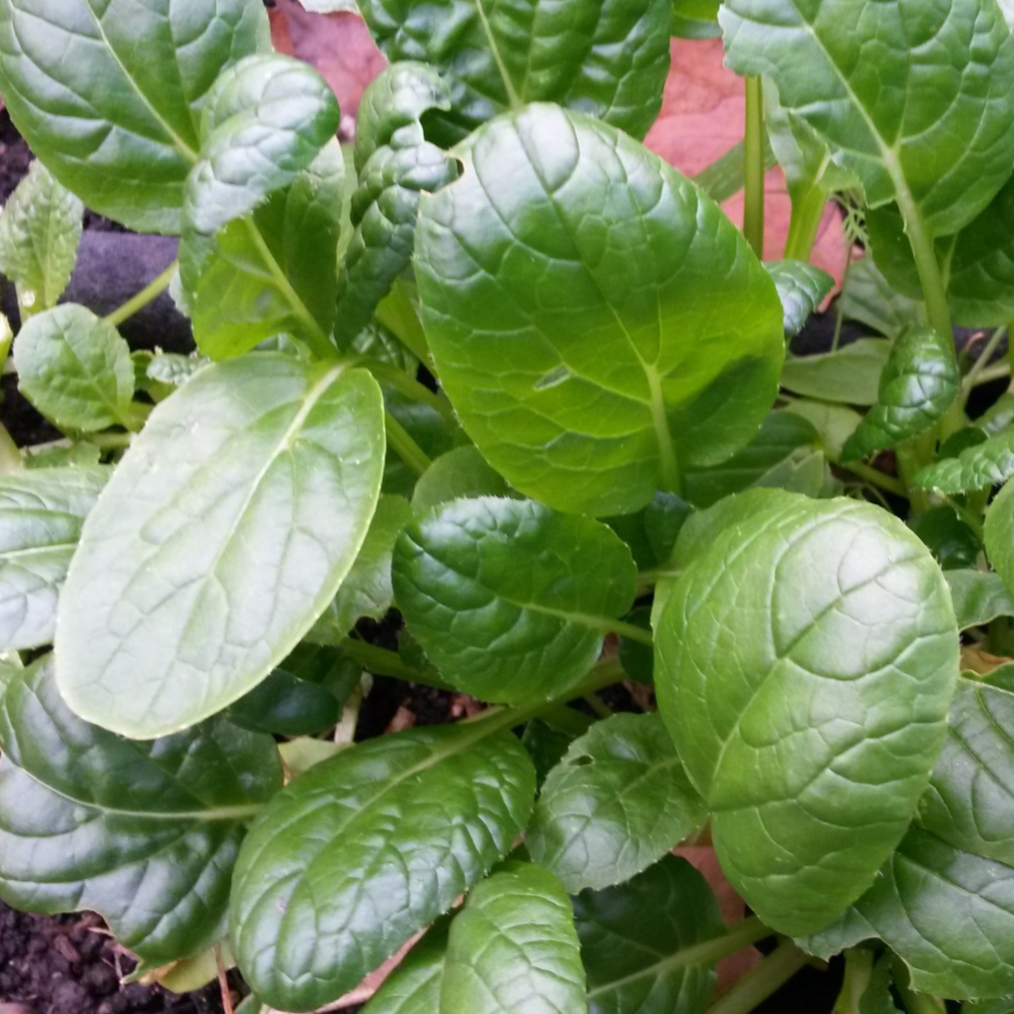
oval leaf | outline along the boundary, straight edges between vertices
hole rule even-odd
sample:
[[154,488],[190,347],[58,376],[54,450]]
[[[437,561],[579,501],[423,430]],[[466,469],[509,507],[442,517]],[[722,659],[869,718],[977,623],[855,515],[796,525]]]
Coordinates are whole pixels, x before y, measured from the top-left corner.
[[974,626],[984,625],[1001,616],[1014,616],[1014,600],[999,574],[966,569],[945,570],[959,629],[964,630]]
[[444,676],[459,689],[485,700],[526,705],[555,698],[583,676],[598,658],[606,631],[632,605],[636,589],[636,570],[628,548],[606,526],[586,518],[563,516],[535,502],[489,498],[456,501],[430,510],[405,530],[395,548],[393,582],[396,600],[413,635]]
[[255,823],[241,852],[234,881],[231,921],[234,950],[245,978],[264,1001],[281,1010],[309,1011],[342,995],[452,904],[460,893],[477,881],[506,853],[529,816],[534,794],[534,770],[523,747],[509,731],[494,734],[480,722],[389,735],[357,746],[311,768],[280,793]]
[[160,965],[198,953],[221,938],[229,895],[232,869],[247,822],[281,786],[282,771],[274,741],[218,719],[177,735],[147,744],[125,739],[79,720],[64,704],[54,684],[51,655],[10,679],[0,703],[0,737],[5,755],[0,763],[0,896],[15,907],[49,913],[91,909],[102,913],[120,942],[147,961]]
[[1014,475],[1014,428],[960,451],[956,457],[946,457],[921,469],[914,477],[914,486],[924,489],[936,490],[949,495],[975,491],[1003,483]]
[[0,478],[0,651],[40,647],[51,642],[54,634],[58,594],[77,545],[84,519],[93,506],[110,473],[108,468],[93,466],[31,470]]
[[364,539],[377,502],[384,458],[381,392],[369,374],[340,364],[308,365],[293,356],[264,353],[208,366],[154,410],[143,432],[134,441],[88,519],[60,601],[56,642],[57,678],[66,700],[80,716],[128,736],[150,738],[184,728],[216,712],[258,684],[289,652],[337,592]]
[[437,458],[416,483],[412,498],[412,508],[418,513],[459,498],[475,498],[485,496],[512,496],[509,486],[489,465],[474,446],[467,445],[455,448]]
[[866,890],[907,829],[944,739],[948,707],[958,669],[958,635],[946,582],[928,550],[900,521],[877,507],[846,500],[814,501],[791,494],[763,490],[764,498],[736,497],[719,506],[730,522],[705,531],[662,612],[656,631],[656,689],[661,709],[691,779],[710,807],[716,849],[727,877],[762,920],[781,932],[800,934],[823,929]]
[[439,374],[465,428],[489,463],[520,491],[563,510],[601,515],[632,513],[647,504],[661,485],[676,491],[684,468],[720,462],[752,437],[772,404],[783,354],[782,309],[772,280],[718,206],[681,175],[633,140],[586,117],[549,106],[536,106],[492,122],[456,150],[464,166],[461,180],[423,201],[417,238],[416,267],[426,332]]
[[605,888],[629,879],[668,852],[707,819],[705,804],[690,784],[659,715],[617,715],[596,725],[571,745],[561,763],[551,771],[543,787],[525,842],[533,859],[554,873],[572,895],[586,888]]
[[188,0],[184,6],[169,0],[156,0],[140,5],[127,0],[71,0],[46,6],[43,18],[37,0],[0,0],[0,91],[21,133],[57,179],[95,210],[140,231],[179,232],[184,182],[200,150],[199,113],[204,97],[221,70],[247,54],[271,49],[264,9],[245,0]]
[[531,863],[511,861],[471,890],[462,912],[451,923],[440,996],[440,1014],[455,1014],[466,1010],[473,1014],[587,1014],[585,979],[570,898],[554,875]]

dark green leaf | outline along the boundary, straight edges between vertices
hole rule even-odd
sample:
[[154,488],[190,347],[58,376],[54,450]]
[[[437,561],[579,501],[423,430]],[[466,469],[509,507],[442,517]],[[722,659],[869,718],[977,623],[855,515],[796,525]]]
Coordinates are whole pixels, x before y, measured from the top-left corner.
[[450,920],[445,918],[437,921],[413,947],[384,981],[376,993],[363,1009],[363,1014],[440,1014],[440,994]]
[[309,1011],[342,995],[436,917],[449,909],[459,894],[481,878],[509,848],[529,817],[534,793],[534,770],[521,744],[509,731],[493,734],[480,722],[393,734],[361,744],[315,766],[295,780],[262,811],[243,846],[234,880],[231,920],[234,949],[245,978],[265,1001],[281,1010]]
[[341,717],[340,703],[334,694],[318,684],[298,678],[281,667],[272,671],[264,681],[229,707],[227,716],[236,724],[250,730],[294,737],[316,733],[336,725]]
[[440,1014],[548,1014],[552,1012],[586,1014],[588,1006],[578,938],[574,926],[571,902],[559,881],[550,873],[531,863],[510,861],[472,889],[461,912],[451,923],[440,995]]
[[660,859],[706,819],[705,804],[690,784],[660,717],[656,715],[618,715],[596,724],[572,744],[562,762],[548,775],[525,840],[532,858],[558,876],[570,894],[589,888],[598,889],[621,883]]
[[783,308],[785,337],[790,340],[801,331],[810,315],[815,312],[834,287],[834,279],[825,272],[803,261],[793,260],[784,260],[764,264],[765,268],[775,283]]
[[833,352],[803,357],[789,357],[784,366],[781,379],[782,386],[796,394],[829,402],[856,405],[873,405],[877,400],[881,376],[890,356],[891,344],[881,339],[860,339]]
[[956,569],[944,573],[950,587],[952,600],[959,629],[964,630],[974,626],[984,625],[1001,616],[1014,616],[1014,600],[998,574],[974,570]]
[[474,446],[467,445],[453,449],[437,458],[416,484],[412,499],[412,507],[418,513],[458,498],[489,496],[511,496],[511,491],[505,480],[494,471]]
[[22,134],[54,176],[93,209],[140,231],[179,232],[184,183],[200,149],[199,120],[204,97],[222,70],[243,56],[270,49],[267,19],[261,6],[244,0],[190,0],[184,5],[165,0],[137,4],[127,0],[64,0],[41,7],[37,0],[1,0],[0,5],[0,92]]
[[381,394],[371,375],[338,363],[308,365],[288,354],[260,353],[206,367],[153,411],[143,432],[132,443],[87,521],[60,600],[56,641],[57,679],[67,700],[81,716],[126,735],[147,739],[183,728],[221,709],[258,684],[288,653],[336,594],[366,535],[378,498],[384,447]]
[[918,436],[936,422],[952,404],[957,395],[961,379],[951,336],[942,336],[930,328],[918,327],[904,332],[894,343],[880,379],[878,398],[844,448],[843,459],[847,461],[867,456]]
[[[759,491],[725,500],[697,525],[696,548],[691,552],[656,625],[656,690],[660,706],[691,780],[708,804],[716,850],[727,877],[755,912],[773,928],[792,934],[814,932],[829,924],[868,887],[906,831],[945,736],[947,712],[958,669],[958,635],[947,585],[927,549],[897,518],[871,505],[848,500],[817,501],[782,492]],[[691,537],[686,527],[677,550]]]
[[360,0],[360,10],[381,49],[390,61],[417,60],[433,66],[450,86],[452,112],[433,121],[440,142],[456,142],[496,114],[534,102],[552,101],[593,115],[633,135],[643,137],[657,116],[669,67],[670,0],[572,0],[563,7],[544,0],[510,0],[506,3],[405,0]]
[[364,92],[357,116],[355,160],[359,186],[352,200],[351,221],[355,228],[339,282],[335,328],[340,344],[346,344],[367,325],[377,305],[390,291],[395,280],[408,268],[413,251],[418,211],[422,193],[435,191],[456,179],[458,163],[424,137],[422,117],[431,110],[450,110],[450,90],[435,70],[421,63],[397,63],[378,76]]
[[4,754],[0,767],[0,895],[10,904],[42,913],[92,909],[103,914],[121,943],[149,962],[161,964],[198,953],[222,937],[232,869],[247,821],[281,786],[282,771],[272,738],[249,733],[219,718],[183,733],[146,744],[124,739],[81,721],[65,705],[56,689],[48,657],[12,679],[0,703],[0,733]]
[[990,505],[986,515],[984,530],[985,547],[990,561],[1009,591],[1014,591],[1014,484],[1007,483]]
[[668,561],[679,534],[685,522],[693,513],[693,508],[674,494],[659,491],[645,509],[645,529],[654,551],[657,561]]
[[459,689],[485,700],[529,705],[556,697],[587,672],[599,656],[606,631],[633,605],[637,573],[628,549],[605,525],[587,518],[561,515],[534,501],[482,498],[458,500],[435,508],[410,525],[400,537],[395,550],[393,580],[396,599],[409,628],[443,675]]
[[927,546],[944,571],[974,566],[982,549],[982,541],[979,535],[959,517],[953,507],[945,504],[930,509],[910,522],[912,529]]
[[14,361],[18,374],[19,388],[41,413],[63,428],[88,432],[104,429],[114,425],[131,425],[130,404],[134,391],[134,373],[128,346],[112,325],[80,305],[66,304],[30,318],[19,333],[14,349]]
[[[622,635],[619,639],[617,655],[626,675],[631,679],[651,686],[653,681],[654,652],[651,646]],[[651,630],[651,608],[647,606],[636,607],[626,618],[626,622]]]
[[0,478],[0,651],[39,647],[52,641],[55,625],[57,597],[78,542],[83,521],[108,478],[109,469],[93,466],[32,470]]
[[965,493],[987,488],[1004,482],[1014,474],[1014,428],[965,449],[957,457],[944,458],[921,469],[914,478],[914,485],[919,488],[939,491],[946,494]]
[[76,262],[78,246],[81,238],[84,207],[81,201],[58,183],[37,159],[30,166],[27,175],[19,184],[0,213],[0,269],[17,287],[19,309],[23,318],[54,306],[68,285]]
[[607,516],[634,512],[648,503],[661,485],[676,490],[682,469],[718,463],[751,439],[773,401],[783,354],[782,311],[773,282],[719,208],[676,171],[629,138],[587,117],[542,104],[487,124],[456,151],[464,166],[462,179],[423,202],[416,247],[416,271],[430,351],[463,426],[492,466],[514,487],[559,509]]
[[[576,737],[571,731],[562,729],[541,719],[534,719],[525,725],[522,741],[529,753],[536,771],[537,785],[541,788],[550,772],[562,759]],[[574,716],[580,716],[579,712],[573,711]]]
[[574,899],[575,918],[588,977],[590,1014],[700,1014],[706,1007],[716,984],[713,962],[681,963],[682,951],[720,935],[724,926],[715,898],[703,877],[685,859],[669,856],[626,883],[600,892],[585,891]]

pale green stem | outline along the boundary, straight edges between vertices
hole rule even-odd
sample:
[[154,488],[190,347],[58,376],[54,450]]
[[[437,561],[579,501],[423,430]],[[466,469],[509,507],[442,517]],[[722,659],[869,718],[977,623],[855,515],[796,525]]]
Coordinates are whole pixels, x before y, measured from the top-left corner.
[[446,397],[435,393],[403,370],[393,365],[367,356],[350,361],[355,365],[361,366],[367,369],[380,381],[388,384],[410,399],[426,405],[438,412],[445,421],[454,425],[456,420],[452,406]]
[[583,699],[593,712],[601,718],[608,718],[614,716],[614,712],[598,697],[594,694],[587,694]]
[[6,428],[0,423],[0,475],[10,475],[23,469],[24,463],[20,451]]
[[142,289],[118,308],[105,316],[106,321],[116,327],[127,319],[141,310],[155,299],[169,286],[178,266],[178,262],[174,260],[168,267]]
[[374,674],[392,677],[437,688],[443,690],[452,690],[451,686],[433,674],[416,669],[406,664],[398,653],[352,638],[344,638],[340,643],[341,651]]
[[1009,362],[1002,362],[990,367],[986,367],[981,370],[978,375],[973,386],[979,386],[1009,377],[1012,373],[1012,364]]
[[873,952],[860,948],[851,948],[845,952],[845,971],[843,985],[831,1014],[860,1014],[860,1004],[870,981],[873,965]]
[[775,992],[808,963],[808,957],[789,940],[785,940],[749,974],[740,980],[728,992],[709,1008],[707,1014],[747,1014]]
[[929,496],[926,491],[915,487],[913,481],[915,475],[925,462],[917,450],[915,441],[908,441],[896,447],[896,456],[901,477],[908,494],[912,508],[917,513],[925,513],[930,507]]
[[854,474],[868,483],[894,495],[907,498],[908,492],[904,484],[897,479],[861,462],[852,462],[846,465],[840,465],[842,469]]
[[[830,351],[834,352],[838,349],[844,321],[844,309],[839,298],[836,308],[836,319],[834,332]],[[849,276],[853,261],[850,253],[843,272],[841,292],[844,293],[847,285]]]
[[653,646],[653,639],[650,631],[637,625],[618,620],[609,619],[604,622],[603,627],[620,636],[645,645],[649,647]]
[[758,258],[763,259],[764,225],[764,178],[765,174],[764,159],[764,127],[762,81],[758,76],[746,77],[745,177],[744,234]]
[[425,335],[413,302],[402,279],[395,281],[391,291],[376,308],[375,315],[377,320],[395,335],[410,352],[421,362],[427,365],[432,364]]
[[1007,327],[999,327],[993,333],[980,354],[976,359],[962,383],[960,398],[963,409],[972,391],[977,384],[978,378],[989,363],[1008,331]]
[[910,984],[910,974],[906,966],[896,958],[892,963],[895,985],[906,1009],[911,1014],[945,1014],[946,1008],[944,1001],[931,995],[914,991]]
[[432,463],[430,459],[406,430],[390,412],[385,412],[385,421],[387,440],[389,445],[408,467],[419,476],[425,473]]
[[793,201],[789,228],[784,254],[784,258],[809,261],[828,198],[827,191],[817,184],[808,189],[805,196],[801,200]]

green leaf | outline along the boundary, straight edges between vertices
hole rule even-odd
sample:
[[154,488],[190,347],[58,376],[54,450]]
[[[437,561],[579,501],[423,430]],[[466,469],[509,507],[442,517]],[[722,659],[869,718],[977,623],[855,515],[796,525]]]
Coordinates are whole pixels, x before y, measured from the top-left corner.
[[98,466],[31,470],[0,478],[0,651],[36,648],[51,642],[55,627],[57,597],[79,539],[82,523],[108,478],[109,470]]
[[1014,598],[1007,590],[1001,577],[995,573],[963,569],[955,569],[944,572],[951,591],[952,601],[959,629],[963,630],[976,626],[983,626],[1002,616],[1014,616]]
[[947,712],[958,669],[958,635],[947,585],[927,549],[897,518],[871,505],[848,500],[817,501],[782,492],[759,491],[722,501],[710,526],[699,530],[695,552],[678,557],[686,564],[656,624],[656,690],[660,707],[689,776],[711,810],[713,839],[725,874],[754,911],[774,929],[794,935],[822,930],[864,892],[906,831],[945,736]]
[[254,731],[293,737],[318,733],[337,724],[342,714],[339,700],[327,689],[307,680],[299,678],[283,668],[277,668],[261,683],[229,707],[228,716],[235,724]]
[[381,621],[391,607],[393,599],[391,576],[392,559],[397,538],[412,518],[412,510],[407,501],[398,496],[382,495],[379,501],[365,540],[351,569],[342,583],[334,600],[330,603],[306,636],[308,640],[316,643],[337,645],[352,629],[359,618],[366,617]]
[[68,285],[75,265],[82,232],[84,206],[80,200],[58,183],[37,159],[30,166],[27,174],[17,187],[0,213],[0,269],[17,287],[19,308],[23,317],[53,307]]
[[880,378],[878,398],[844,448],[843,459],[847,461],[865,457],[920,435],[938,420],[956,399],[962,378],[954,353],[952,336],[942,336],[928,327],[917,327],[904,332],[894,343]]
[[873,405],[878,399],[880,379],[888,361],[892,345],[880,339],[866,338],[858,340],[835,351],[811,356],[788,358],[782,370],[781,385],[793,393],[823,401],[853,405]]
[[300,338],[329,333],[334,322],[337,287],[337,252],[341,226],[340,214],[345,182],[344,160],[337,140],[327,143],[310,165],[298,174],[293,185],[274,192],[249,216],[229,223],[216,234],[209,250],[203,237],[183,236],[180,255],[181,275],[196,340],[202,351],[216,360],[240,354],[275,335],[286,332]]
[[672,15],[670,31],[673,36],[690,39],[704,39],[717,37],[722,33],[716,19],[721,0],[672,0]]
[[877,267],[872,257],[867,256],[851,265],[839,303],[841,311],[847,320],[855,320],[890,338],[895,338],[914,323],[925,321],[925,310],[921,302],[898,293],[887,281]]
[[486,459],[513,487],[558,509],[606,516],[634,512],[649,502],[661,485],[677,492],[682,469],[721,462],[752,437],[772,404],[783,354],[782,311],[773,282],[717,205],[677,172],[630,138],[581,115],[542,104],[492,122],[456,150],[464,168],[461,180],[423,201],[416,244],[416,270],[426,332],[441,380],[461,422]]
[[529,817],[534,793],[534,770],[523,747],[509,731],[492,734],[489,722],[400,732],[363,743],[309,769],[272,800],[255,822],[241,852],[234,880],[231,921],[234,950],[245,978],[267,1003],[282,1010],[309,1011],[341,996],[427,924],[451,907],[458,895],[480,879],[509,848]]
[[1014,428],[1001,434],[964,449],[955,457],[944,458],[919,470],[914,477],[913,483],[918,488],[938,491],[949,495],[975,491],[1003,483],[1014,474]]
[[[630,679],[649,686],[653,685],[654,655],[653,646],[621,635],[618,642],[617,656],[624,671]],[[638,606],[626,618],[626,622],[651,630],[651,606]]]
[[713,962],[698,961],[690,963],[681,960],[687,949],[721,935],[724,925],[714,896],[702,875],[684,859],[669,856],[624,884],[598,892],[584,891],[574,899],[575,920],[588,977],[590,1014],[702,1014],[717,984]]
[[822,487],[826,470],[817,432],[811,424],[798,415],[780,411],[772,411],[765,420],[757,436],[745,447],[724,463],[707,469],[688,470],[685,481],[685,492],[688,500],[699,508],[710,506],[724,497],[751,487],[779,487],[817,497]]
[[599,657],[604,636],[633,603],[638,575],[628,548],[605,525],[587,518],[561,515],[533,501],[481,498],[442,505],[421,516],[402,533],[395,548],[393,582],[397,603],[410,630],[446,679],[463,691],[484,700],[528,705],[556,697],[583,676]]
[[785,337],[790,340],[801,331],[810,315],[815,312],[834,287],[834,279],[824,271],[803,261],[795,260],[784,260],[764,264],[765,268],[775,283],[783,308]]
[[482,0],[459,3],[449,0],[361,0],[360,10],[379,46],[390,61],[417,60],[432,66],[450,86],[452,112],[433,119],[434,141],[451,143],[459,140],[496,114],[534,102],[549,101],[588,113],[632,135],[643,138],[657,116],[670,64],[669,33],[672,0],[574,0],[563,7],[541,0],[489,4]]
[[[549,774],[563,758],[576,736],[574,731],[542,719],[536,718],[526,723],[522,737],[522,741],[529,753],[536,771],[537,784],[540,789]],[[585,729],[592,725],[592,719],[569,708],[565,710],[569,722],[572,715],[580,721],[585,720]]]
[[412,497],[412,508],[417,514],[455,499],[488,496],[511,496],[511,490],[503,478],[492,469],[474,446],[468,445],[453,449],[437,458],[417,482]]
[[36,0],[1,0],[0,5],[0,92],[22,134],[55,177],[95,210],[140,231],[180,232],[184,182],[199,151],[199,114],[207,92],[222,70],[248,54],[270,50],[267,18],[261,7],[246,0],[190,0],[184,5],[158,0],[140,5],[124,0],[68,0],[46,6],[44,18]]
[[439,1014],[440,995],[450,919],[444,918],[436,922],[397,965],[363,1009],[363,1014]]
[[995,4],[981,0],[894,0],[884,3],[857,3],[852,0],[792,0],[774,5],[766,0],[726,0],[720,13],[729,66],[739,74],[770,75],[776,83],[781,104],[792,115],[804,120],[829,144],[834,160],[857,174],[871,208],[895,200],[933,236],[956,232],[982,211],[1008,179],[1014,158],[1014,136],[1008,128],[1014,113],[1014,41]]
[[950,569],[974,567],[982,550],[982,538],[965,521],[960,518],[952,506],[943,503],[912,519],[910,523],[911,528],[927,546],[945,572]]
[[586,888],[601,889],[627,880],[664,856],[707,818],[704,803],[691,785],[659,715],[618,715],[596,724],[572,744],[563,760],[547,777],[525,839],[531,857],[558,877],[572,895]]
[[1014,484],[1007,483],[990,505],[986,515],[984,530],[985,547],[990,561],[1009,591],[1014,590]]
[[461,913],[451,922],[438,1008],[444,1014],[536,1014],[555,1012],[586,1014],[588,1006],[578,938],[575,930],[571,902],[559,881],[550,873],[534,864],[510,861],[471,890]]
[[333,597],[354,562],[377,503],[384,450],[381,394],[370,374],[336,363],[309,365],[288,354],[262,353],[206,367],[153,411],[143,432],[134,440],[88,518],[60,600],[56,641],[57,679],[68,704],[83,718],[127,735],[146,739],[176,731],[215,713],[257,685],[285,657]]
[[840,462],[844,444],[860,423],[862,417],[851,408],[819,401],[803,400],[792,400],[783,411],[805,418],[816,430],[825,456],[832,461]]
[[134,391],[134,374],[129,348],[114,326],[78,304],[66,304],[29,318],[21,330],[14,345],[14,363],[18,373],[19,389],[40,412],[62,428],[90,432],[118,425],[133,428],[130,406]]
[[147,744],[125,739],[79,720],[64,704],[53,681],[51,655],[11,679],[0,703],[0,733],[4,754],[0,767],[0,897],[16,907],[47,913],[92,909],[102,914],[121,943],[147,961],[160,964],[196,954],[222,937],[232,870],[247,821],[281,786],[282,771],[273,739],[248,732],[219,718],[183,733]]
[[953,999],[998,998],[1014,992],[1014,750],[1014,693],[961,678],[951,710],[949,734],[920,807],[917,820],[870,889],[838,924],[803,944],[816,954],[827,954],[865,938],[880,937],[909,965],[914,989]]
[[355,228],[339,281],[336,332],[340,344],[347,344],[367,325],[377,305],[389,293],[395,280],[408,268],[412,255],[421,194],[435,191],[457,178],[457,163],[424,136],[422,117],[436,110],[450,110],[450,88],[433,69],[423,64],[406,62],[389,67],[370,84],[363,95],[356,121],[355,163],[359,182],[351,206],[351,222]]
[[267,194],[295,183],[299,173],[308,167],[328,140],[336,134],[340,117],[336,98],[327,83],[311,66],[297,59],[275,53],[249,55],[221,74],[209,91],[202,108],[200,159],[187,178],[184,205],[184,223],[208,237],[230,222],[250,214]]

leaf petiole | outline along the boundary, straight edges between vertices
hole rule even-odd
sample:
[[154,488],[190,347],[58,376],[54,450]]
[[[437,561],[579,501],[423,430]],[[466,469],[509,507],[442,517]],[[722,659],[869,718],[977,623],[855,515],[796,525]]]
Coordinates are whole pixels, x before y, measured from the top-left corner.
[[763,92],[761,77],[750,76],[745,79],[746,101],[745,147],[745,196],[743,232],[758,258],[763,259],[765,201],[764,182],[765,174]]
[[800,970],[809,961],[809,957],[790,940],[786,939],[750,973],[736,983],[730,990],[708,1009],[707,1014],[747,1014],[774,993]]
[[168,288],[178,267],[178,260],[174,261],[142,289],[118,308],[105,316],[106,321],[116,327],[152,302]]
[[431,460],[394,416],[388,410],[385,414],[386,433],[389,445],[408,467],[419,476],[425,473],[432,463]]

